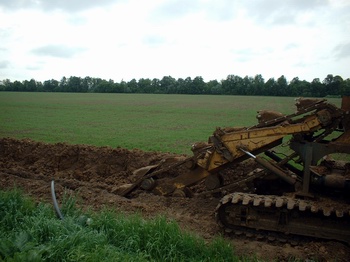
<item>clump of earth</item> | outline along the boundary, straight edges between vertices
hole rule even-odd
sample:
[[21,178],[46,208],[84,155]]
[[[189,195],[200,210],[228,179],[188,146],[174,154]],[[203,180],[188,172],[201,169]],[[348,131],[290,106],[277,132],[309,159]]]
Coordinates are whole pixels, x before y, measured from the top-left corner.
[[150,218],[161,215],[176,221],[182,229],[198,235],[209,241],[218,236],[222,236],[233,244],[236,254],[243,256],[249,256],[266,260],[287,261],[292,259],[326,261],[334,260],[341,261],[348,261],[350,254],[350,247],[342,243],[331,241],[313,240],[294,245],[287,243],[272,243],[239,237],[225,234],[215,221],[214,212],[220,198],[212,196],[185,198],[159,196],[141,191],[132,198],[126,198],[118,195],[118,189],[123,185],[132,183],[132,172],[138,168],[157,163],[165,158],[179,156],[174,154],[157,152],[145,152],[137,149],[129,150],[121,148],[97,147],[86,145],[71,145],[64,143],[48,144],[27,139],[19,140],[4,137],[0,141],[0,181],[1,189],[19,188],[38,202],[52,203],[50,188],[51,181],[54,180],[58,201],[62,200],[63,194],[69,194],[78,197],[80,206],[97,210],[103,207],[113,208],[127,214],[139,213],[146,218]]

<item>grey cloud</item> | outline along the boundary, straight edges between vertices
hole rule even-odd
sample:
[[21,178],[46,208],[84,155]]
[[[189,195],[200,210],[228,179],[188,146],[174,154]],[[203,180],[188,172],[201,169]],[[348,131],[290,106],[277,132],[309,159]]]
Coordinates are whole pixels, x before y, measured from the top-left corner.
[[335,56],[337,59],[341,59],[347,57],[349,57],[350,55],[350,41],[349,43],[341,44],[338,45],[334,48]]
[[242,7],[244,7],[247,12],[247,15],[252,17],[256,19],[260,23],[268,24],[273,25],[281,25],[288,24],[296,22],[297,16],[298,14],[306,12],[313,11],[318,8],[325,7],[329,5],[328,0],[282,0],[284,1],[276,0],[254,0],[252,1],[245,1]]
[[200,1],[196,0],[189,1],[187,0],[168,0],[170,1],[166,1],[159,6],[154,12],[155,15],[158,16],[166,18],[174,18],[185,15],[194,11],[198,10],[200,7]]
[[69,12],[75,12],[84,10],[89,9],[95,7],[103,7],[125,0],[98,0],[100,1],[92,0],[83,0],[85,1],[77,0],[0,0],[0,7],[8,9],[21,9],[34,8],[43,9],[48,11],[55,10],[61,10]]
[[200,0],[190,0],[192,1],[184,0],[168,0],[159,5],[150,15],[151,19],[156,21],[163,20],[161,21],[175,19],[194,13],[199,13],[201,12],[206,15],[209,19],[220,20],[226,20],[231,19],[236,14],[239,1],[231,0],[222,0],[218,1],[212,0],[204,2]]
[[84,49],[79,47],[73,47],[58,45],[47,45],[32,50],[32,53],[42,56],[49,56],[61,58],[69,58],[74,56],[79,53],[80,53],[85,50]]
[[46,65],[46,61],[48,61],[44,58],[40,58],[38,59],[32,60],[29,65],[28,63],[25,67],[27,70],[34,71],[42,70]]
[[[161,23],[185,17],[189,15],[202,13],[206,15],[207,17],[212,18],[216,18],[218,13],[223,9],[228,10],[230,9],[221,8],[224,3],[229,0],[223,0],[219,2],[217,1],[209,1],[203,4],[202,0],[190,0],[192,1],[184,0],[167,0],[158,5],[149,15],[150,21],[157,23]],[[221,21],[223,15],[220,13],[220,19]],[[212,10],[213,7],[216,10]]]
[[0,69],[4,69],[9,67],[10,63],[8,60],[3,60],[1,61],[0,62]]
[[329,6],[329,0],[256,0],[244,1],[234,0],[206,1],[204,5],[202,1],[196,0],[189,1],[187,0],[171,0],[166,1],[153,11],[152,17],[157,17],[163,20],[177,18],[196,12],[203,12],[209,19],[222,20],[228,20],[233,19],[242,9],[246,12],[248,16],[254,18],[257,22],[266,24],[279,25],[294,23],[300,13],[313,11],[318,8]]
[[207,15],[208,18],[220,21],[226,21],[234,18],[239,10],[240,4],[239,6],[239,1],[225,0],[223,1],[213,1],[209,3],[208,3],[207,7],[205,11]]
[[274,51],[270,48],[255,49],[251,48],[245,48],[243,49],[231,49],[231,53],[234,55],[236,60],[240,62],[248,62],[252,60],[254,60],[254,58],[263,56],[267,54],[269,54]]

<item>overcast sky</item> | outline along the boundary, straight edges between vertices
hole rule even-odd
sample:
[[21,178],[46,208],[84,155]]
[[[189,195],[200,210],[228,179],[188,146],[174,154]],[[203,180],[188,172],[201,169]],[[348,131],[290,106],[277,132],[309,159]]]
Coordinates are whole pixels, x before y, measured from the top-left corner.
[[283,75],[290,81],[295,77],[311,81],[315,78],[324,79],[328,74],[339,75],[345,79],[350,77],[350,0],[344,0],[146,0],[0,0],[0,79],[22,80],[34,78],[39,81],[53,79],[60,80],[63,76],[98,77],[116,81],[146,78],[156,78],[160,79],[164,76],[179,78],[202,76],[205,81],[226,79],[230,73],[241,77],[261,74],[266,80],[271,77],[277,78]]

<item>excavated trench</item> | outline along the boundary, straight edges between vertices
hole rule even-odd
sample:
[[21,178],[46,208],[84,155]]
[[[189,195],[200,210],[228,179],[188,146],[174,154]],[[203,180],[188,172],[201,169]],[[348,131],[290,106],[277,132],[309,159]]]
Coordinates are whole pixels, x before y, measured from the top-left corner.
[[[167,153],[153,152],[144,152],[140,150],[129,150],[121,148],[99,147],[84,145],[69,145],[64,143],[52,144],[47,144],[26,139],[20,140],[9,138],[1,138],[0,143],[0,183],[2,189],[19,188],[36,200],[51,203],[50,184],[54,178],[58,202],[62,199],[64,192],[78,197],[80,206],[92,208],[97,210],[105,206],[111,207],[128,214],[137,213],[141,214],[146,218],[162,215],[177,221],[181,228],[199,235],[210,241],[212,238],[223,234],[220,227],[216,224],[214,216],[215,209],[220,198],[210,197],[180,198],[158,196],[141,192],[131,199],[122,197],[117,194],[118,187],[132,182],[132,171],[138,168],[159,162],[162,159],[177,155]],[[350,254],[350,247],[338,242],[328,241],[312,241],[304,242],[295,246],[288,243],[272,243],[250,239],[223,235],[227,240],[232,242],[238,255],[252,256],[267,260],[287,261],[292,258],[304,260],[309,259],[316,259],[320,261],[348,261]]]

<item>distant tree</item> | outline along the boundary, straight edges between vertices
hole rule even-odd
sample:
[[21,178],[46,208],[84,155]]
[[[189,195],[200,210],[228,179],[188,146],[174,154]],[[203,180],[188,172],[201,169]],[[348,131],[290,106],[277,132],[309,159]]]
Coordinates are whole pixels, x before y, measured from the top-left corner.
[[265,83],[264,88],[266,93],[263,95],[270,96],[275,96],[277,95],[277,91],[278,87],[276,82],[274,78],[271,78]]
[[135,78],[131,80],[127,83],[127,93],[137,93],[138,89],[138,83],[136,79]]
[[323,82],[325,86],[327,96],[328,95],[342,95],[340,94],[342,87],[343,83],[343,79],[339,76],[333,76],[332,74],[328,74],[326,78],[325,78]]
[[92,77],[87,76],[82,79],[81,80],[81,88],[83,92],[91,92],[93,91],[95,86],[94,87],[94,82]]
[[301,85],[300,89],[302,90],[301,94],[298,95],[305,97],[311,97],[315,95],[312,92],[311,85],[308,81],[304,80],[302,80],[300,85]]
[[333,85],[332,87],[334,88],[337,95],[341,95],[342,94],[343,84],[344,86],[344,81],[342,77],[338,75],[336,75],[333,80]]
[[60,91],[59,86],[59,82],[57,80],[51,79],[52,80],[48,80],[44,81],[43,86],[43,91],[48,92],[55,92]]
[[141,93],[151,93],[152,89],[152,85],[151,87],[152,82],[149,78],[143,79],[145,78],[141,78],[140,80],[139,78],[138,85],[138,92]]
[[4,83],[2,82],[4,81],[0,81],[0,91],[6,91],[6,87]]
[[346,96],[350,96],[350,78],[349,78],[345,80],[344,79],[342,87],[341,94]]
[[326,85],[330,85],[333,81],[334,78],[332,74],[328,74],[324,80],[323,81],[324,84]]
[[207,83],[208,94],[221,94],[222,90],[221,87],[221,83],[216,80],[212,80]]
[[288,96],[289,94],[288,89],[288,85],[287,80],[284,75],[283,75],[278,78],[276,83],[274,92],[276,96]]
[[325,90],[323,82],[322,84],[319,78],[314,78],[310,84],[310,88],[312,96],[317,97],[324,97],[325,95]]
[[265,81],[261,74],[258,74],[257,76],[256,74],[253,80],[254,87],[255,91],[254,95],[263,95],[264,91],[264,87]]
[[176,88],[177,86],[176,79],[170,76],[164,76],[160,81],[160,93],[170,94],[171,93],[176,93]]
[[24,86],[21,82],[16,80],[16,81],[13,82],[12,89],[11,91],[23,91],[24,87]]
[[4,91],[13,91],[13,84],[10,79],[6,79],[2,81],[2,84]]
[[202,77],[198,76],[193,79],[190,90],[190,94],[201,94],[206,93],[207,86]]
[[300,96],[301,92],[301,82],[298,77],[294,77],[290,82],[288,86],[289,94],[289,96]]
[[160,93],[160,80],[156,78],[153,78],[151,81],[151,92],[149,93],[153,93],[155,94]]
[[119,93],[126,93],[127,91],[127,84],[123,79],[118,86],[118,90],[122,91]]
[[36,91],[39,92],[43,92],[43,85],[41,81],[37,81],[36,84],[37,88]]
[[262,76],[259,74],[252,77],[246,76],[243,78],[236,75],[228,75],[227,78],[220,81],[212,80],[206,83],[200,75],[191,80],[191,77],[174,79],[172,76],[165,76],[160,80],[156,78],[151,80],[142,78],[138,80],[133,79],[128,82],[121,80],[121,82],[115,82],[111,79],[107,80],[99,78],[95,78],[87,76],[83,78],[72,76],[68,78],[64,77],[59,81],[53,79],[47,80],[42,83],[33,79],[29,80],[19,81],[12,82],[8,79],[0,81],[0,91],[22,91],[67,92],[86,92],[131,93],[148,93],[187,94],[212,94],[235,95],[251,95],[294,96],[306,96],[323,97],[329,95],[336,95],[338,96],[350,93],[350,79],[343,80],[339,75],[334,76],[330,74],[321,82],[319,78],[315,78],[311,83],[305,80],[301,80],[296,76],[288,83],[284,75],[277,79],[271,78],[266,82]]
[[66,77],[62,77],[62,79],[60,81],[59,86],[59,90],[62,92],[68,92],[68,82]]
[[37,91],[37,84],[35,80],[33,79],[29,80],[31,81],[24,80],[26,81],[23,81],[23,91],[32,92]]
[[67,92],[81,92],[83,91],[82,84],[82,79],[80,77],[74,76],[70,76],[67,83],[68,88]]
[[108,81],[109,86],[108,84],[107,92],[110,93],[115,93],[115,85],[114,80],[110,79]]
[[234,75],[228,75],[226,79],[222,81],[222,87],[224,94],[231,95],[238,95],[242,94],[242,78],[238,76]]
[[185,94],[190,94],[194,93],[192,91],[192,81],[193,81],[191,77],[186,77],[188,78],[185,78],[184,82]]
[[177,91],[179,94],[183,94],[187,93],[185,91],[185,80],[182,78],[178,78],[177,81]]
[[247,76],[245,76],[243,80],[242,78],[242,89],[240,93],[242,95],[254,95],[256,91],[256,88],[254,84],[254,78]]
[[100,93],[113,93],[114,91],[114,82],[112,81],[102,80],[98,82],[95,87],[95,92]]

